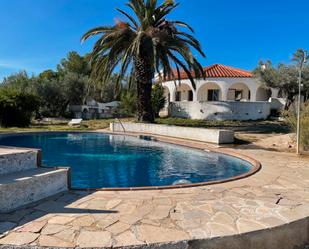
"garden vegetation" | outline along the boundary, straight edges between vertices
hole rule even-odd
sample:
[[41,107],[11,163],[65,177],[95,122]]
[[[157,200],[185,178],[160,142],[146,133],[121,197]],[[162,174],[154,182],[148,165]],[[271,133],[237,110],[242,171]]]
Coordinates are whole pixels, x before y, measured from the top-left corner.
[[[301,127],[300,134],[300,141],[303,148],[303,150],[309,150],[309,101],[307,101],[302,107],[301,116],[300,129]],[[286,121],[293,130],[295,132],[296,132],[297,126],[297,115],[295,109],[291,108],[289,111],[285,111],[282,116],[284,116]]]
[[39,108],[40,102],[37,96],[33,94],[14,90],[4,89],[0,89],[0,125],[4,127],[13,127],[11,126],[20,127],[24,127],[29,125],[31,121],[33,114],[37,112]]

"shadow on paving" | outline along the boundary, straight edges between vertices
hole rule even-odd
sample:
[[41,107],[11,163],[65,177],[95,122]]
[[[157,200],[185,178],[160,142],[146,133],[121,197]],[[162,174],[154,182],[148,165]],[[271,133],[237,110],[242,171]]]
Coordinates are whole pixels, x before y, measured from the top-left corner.
[[[106,210],[85,208],[81,208],[67,207],[71,204],[80,200],[93,192],[73,192],[69,191],[50,197],[28,205],[11,212],[7,213],[0,213],[0,239],[1,235],[17,227],[21,226],[25,224],[43,217],[44,216],[50,214],[107,214],[116,213],[119,211],[110,210]],[[78,204],[79,206],[82,202]]]

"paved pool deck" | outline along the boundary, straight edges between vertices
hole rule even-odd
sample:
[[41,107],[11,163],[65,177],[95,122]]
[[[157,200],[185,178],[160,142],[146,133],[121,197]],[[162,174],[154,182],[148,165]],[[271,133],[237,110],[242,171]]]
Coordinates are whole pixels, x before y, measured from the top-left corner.
[[[299,157],[293,154],[263,150],[258,148],[253,149],[243,146],[229,150],[252,157],[261,162],[263,168],[253,175],[246,178],[234,181],[206,186],[179,189],[161,190],[126,191],[70,191],[56,196],[8,214],[0,214],[0,248],[25,248],[29,247],[68,248],[151,248],[180,249],[184,248],[231,249],[241,248],[252,249],[290,249],[299,248],[293,246],[300,246],[309,241],[309,157]],[[209,148],[206,144],[189,141],[177,140],[177,142],[200,148]]]

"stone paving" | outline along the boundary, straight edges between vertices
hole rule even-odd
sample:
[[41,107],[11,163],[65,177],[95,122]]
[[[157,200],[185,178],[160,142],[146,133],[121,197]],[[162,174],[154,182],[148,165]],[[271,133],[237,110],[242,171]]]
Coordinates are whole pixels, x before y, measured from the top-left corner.
[[[231,182],[201,187],[169,190],[161,190],[105,192],[101,191],[93,192],[71,191],[8,214],[0,214],[0,245],[59,247],[92,247],[101,248],[145,245],[155,243],[208,239],[225,236],[243,234],[254,231],[259,231],[283,225],[309,216],[309,158],[300,158],[291,154],[273,152],[255,149],[249,150],[234,149],[239,153],[253,157],[261,162],[263,168],[256,174],[247,178]],[[297,232],[296,240],[304,240],[304,236],[309,237],[308,222],[307,218],[302,230]],[[273,243],[278,239],[274,237],[271,248],[276,248]],[[235,244],[224,248],[238,248]],[[174,248],[190,248],[178,245]],[[250,248],[256,248],[253,243]],[[191,248],[206,248],[197,246]]]

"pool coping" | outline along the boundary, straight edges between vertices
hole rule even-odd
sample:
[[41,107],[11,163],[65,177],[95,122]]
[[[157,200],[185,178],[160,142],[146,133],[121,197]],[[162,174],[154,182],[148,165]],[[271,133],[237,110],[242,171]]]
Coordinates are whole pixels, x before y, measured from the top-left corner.
[[[251,231],[242,233],[211,237],[212,238],[195,238],[180,240],[176,240],[161,242],[131,245],[119,246],[115,247],[111,246],[93,247],[69,247],[30,245],[31,244],[24,245],[0,244],[0,249],[64,249],[68,248],[84,249],[88,248],[89,249],[111,249],[115,248],[122,249],[192,249],[208,248],[215,249],[213,248],[220,249],[227,248],[226,245],[231,244],[231,248],[244,249],[252,248],[256,249],[260,247],[249,246],[248,244],[257,244],[257,246],[263,244],[261,241],[265,240],[270,241],[275,238],[282,238],[284,235],[286,240],[291,240],[299,237],[299,230],[309,229],[309,216],[303,218],[294,220],[280,225]],[[301,240],[297,246],[294,243],[293,248],[301,249],[308,245],[309,241]],[[294,242],[288,241],[289,246]]]
[[[165,190],[172,189],[191,188],[224,183],[238,180],[246,178],[251,176],[255,174],[261,170],[262,166],[260,162],[253,158],[224,148],[211,148],[210,146],[206,146],[205,142],[192,140],[187,139],[188,143],[178,140],[178,138],[163,136],[154,135],[147,133],[118,132],[115,132],[104,130],[96,130],[92,131],[34,131],[18,132],[0,133],[0,138],[4,136],[20,136],[28,134],[32,134],[65,133],[102,133],[111,135],[128,136],[140,138],[140,136],[151,136],[153,141],[157,141],[163,143],[171,144],[198,150],[203,151],[216,153],[231,156],[240,159],[249,163],[253,166],[248,172],[232,177],[226,179],[204,182],[187,184],[156,186],[133,187],[99,188],[75,188],[71,186],[71,170],[69,170],[68,175],[68,186],[70,190],[81,191],[132,191],[155,190]],[[38,167],[44,167],[42,164],[42,150],[39,148],[15,147],[10,148],[19,148],[33,150],[37,151],[38,161]],[[203,143],[203,148],[194,144],[197,142]],[[9,148],[11,146],[0,146]],[[194,143],[190,145],[190,142]]]

